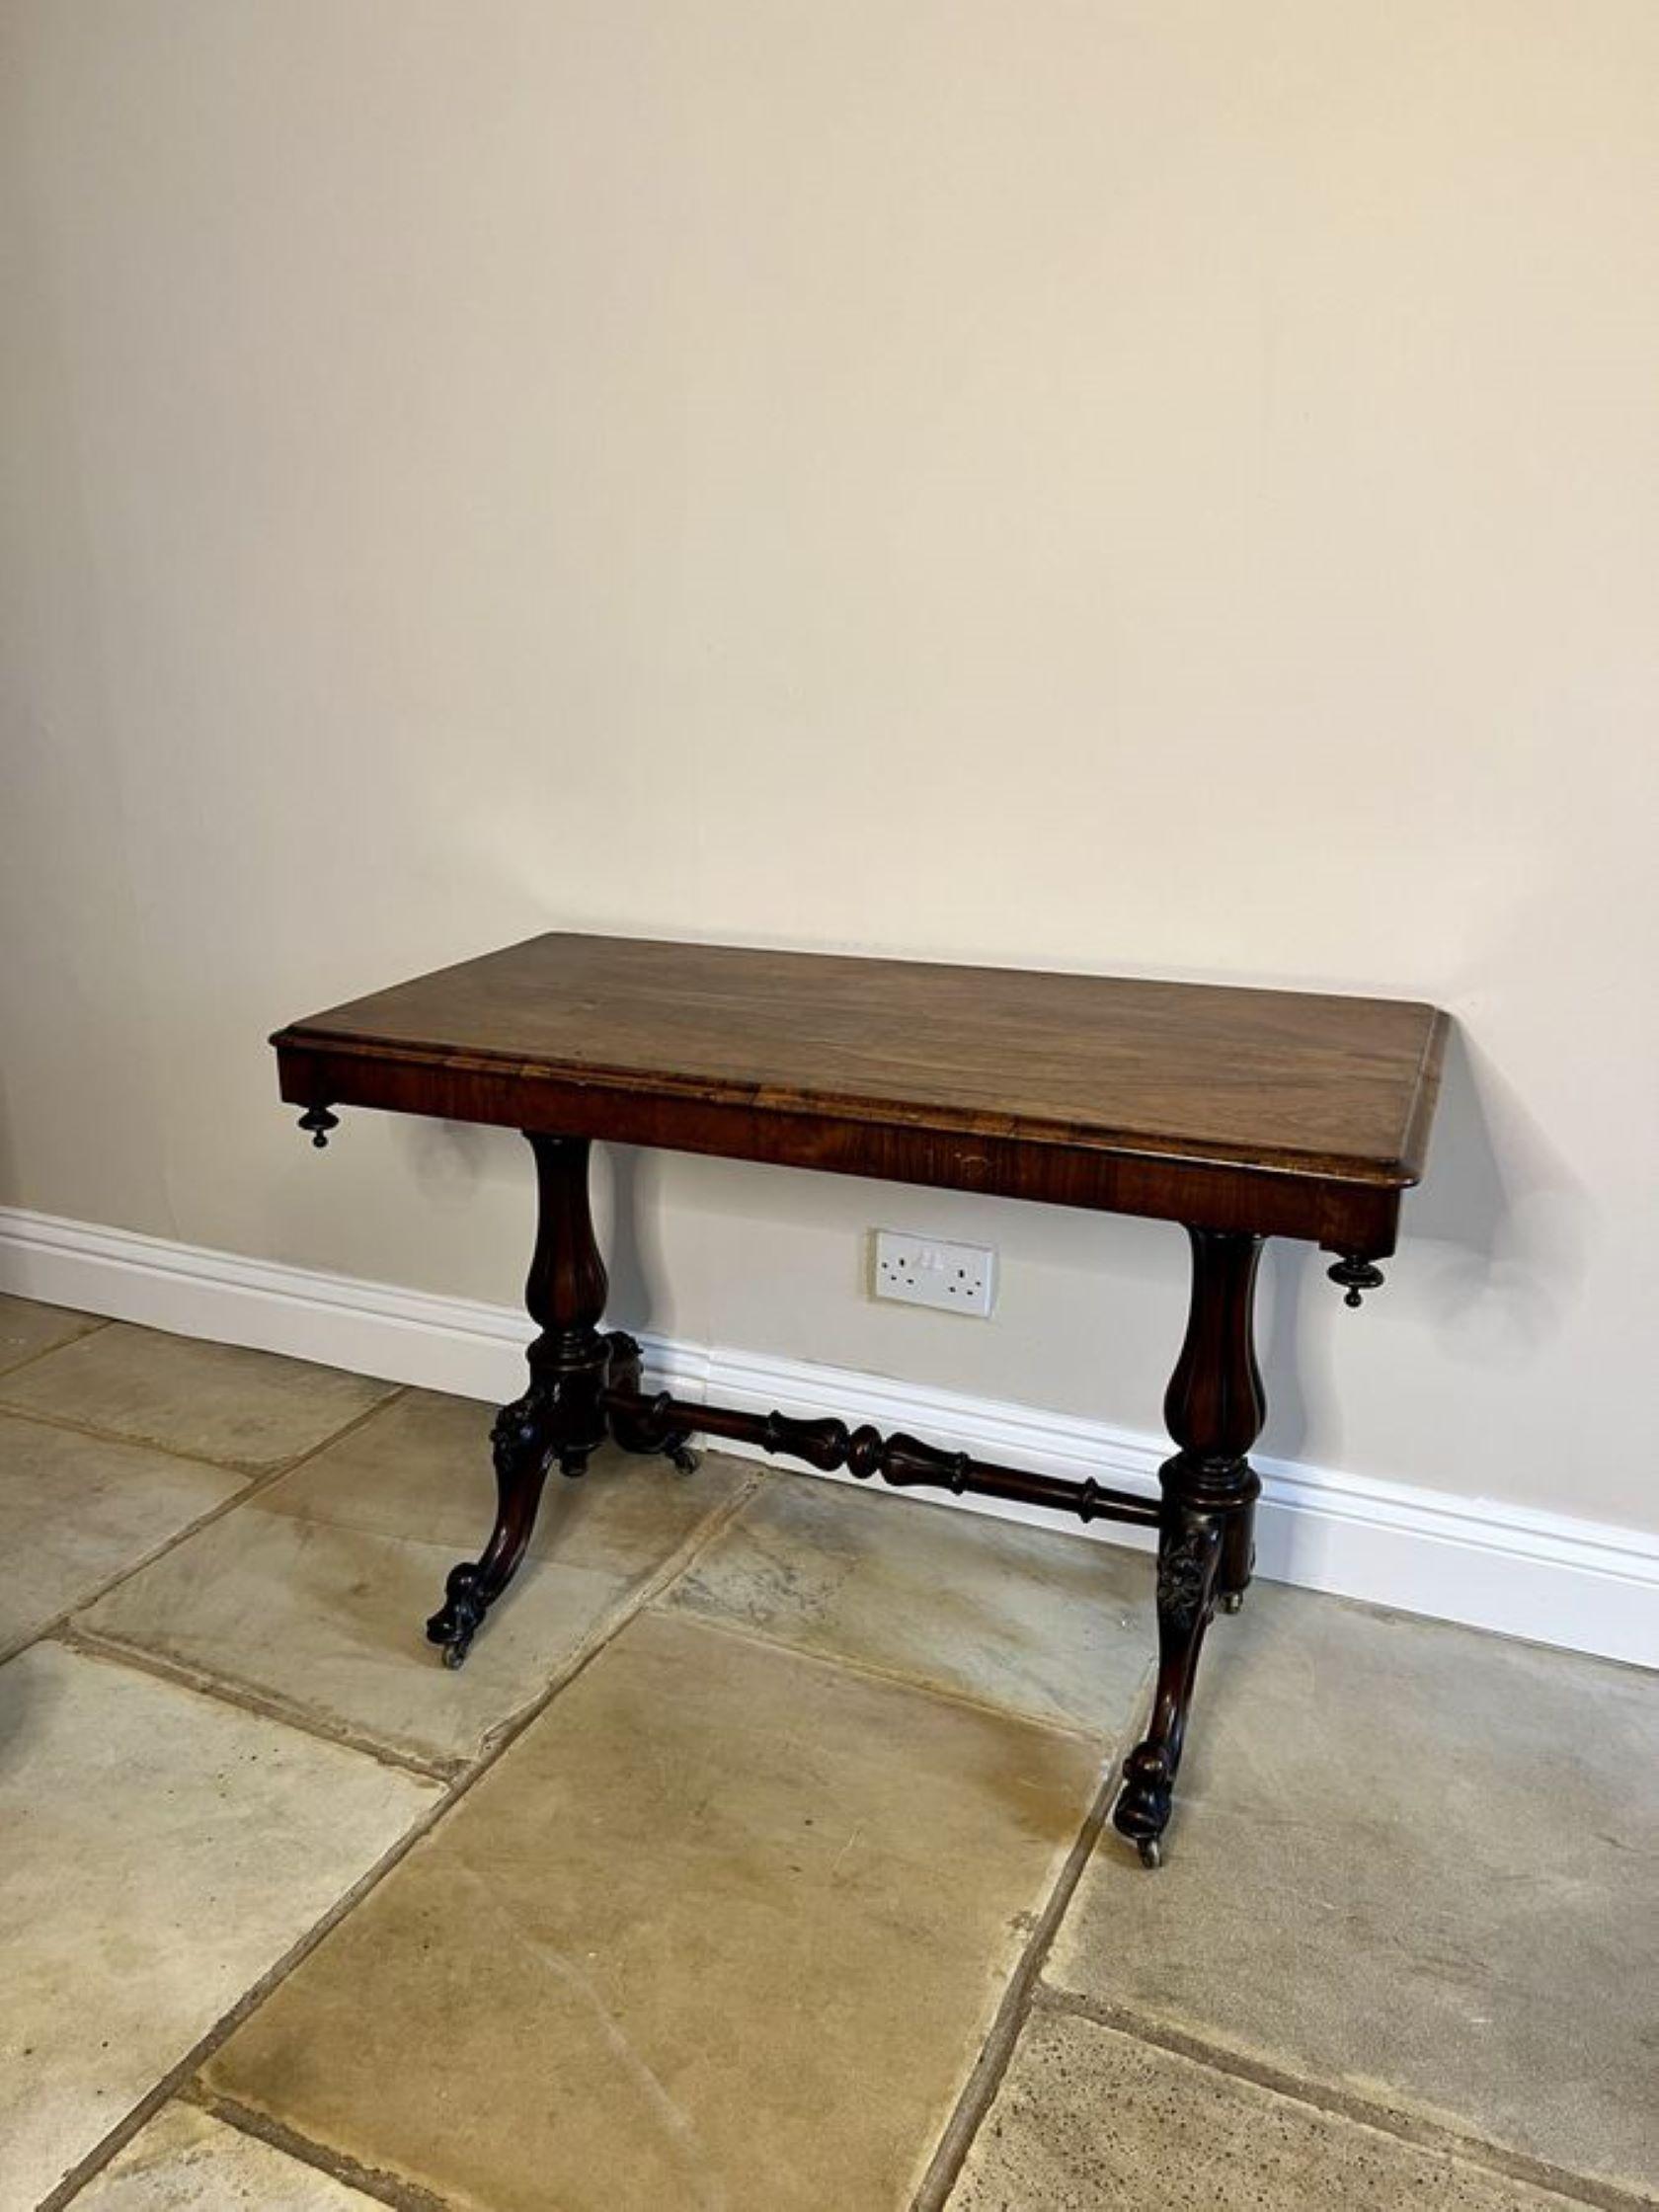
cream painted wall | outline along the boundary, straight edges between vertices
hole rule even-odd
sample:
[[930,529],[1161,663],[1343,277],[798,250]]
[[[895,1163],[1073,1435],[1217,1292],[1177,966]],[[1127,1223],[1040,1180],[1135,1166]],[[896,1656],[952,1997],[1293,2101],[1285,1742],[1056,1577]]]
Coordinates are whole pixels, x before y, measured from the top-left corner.
[[[552,924],[1436,996],[1461,1017],[1435,1166],[1384,1295],[1349,1315],[1304,1246],[1276,1253],[1268,1333],[1270,1454],[1659,1528],[1649,1382],[1655,1304],[1654,722],[1659,676],[1659,13],[1650,0],[1057,0],[783,4],[783,0],[5,0],[0,9],[4,839],[0,1198],[60,1214],[479,1298],[515,1298],[527,1241],[527,1166],[516,1139],[355,1117],[320,1160],[275,1104],[265,1031],[312,1006]],[[1181,1320],[1183,1249],[1177,1230],[729,1165],[626,1161],[618,1310],[686,1335],[913,1376],[1151,1428]],[[1004,1257],[1001,1312],[986,1327],[863,1300],[861,1232],[877,1222],[994,1241]]]

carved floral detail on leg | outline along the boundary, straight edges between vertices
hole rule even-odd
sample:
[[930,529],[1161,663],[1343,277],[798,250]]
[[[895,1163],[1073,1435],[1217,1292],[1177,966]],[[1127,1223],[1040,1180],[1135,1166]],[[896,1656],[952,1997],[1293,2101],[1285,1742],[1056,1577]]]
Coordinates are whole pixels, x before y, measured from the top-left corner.
[[518,1398],[500,1408],[490,1431],[490,1444],[498,1477],[520,1473],[523,1461],[535,1457],[545,1457],[547,1436],[557,1409],[559,1390],[557,1382],[535,1382]]
[[1158,1565],[1156,1593],[1159,1616],[1181,1630],[1191,1629],[1205,1604],[1210,1563],[1215,1546],[1212,1532],[1195,1528],[1161,1553]]

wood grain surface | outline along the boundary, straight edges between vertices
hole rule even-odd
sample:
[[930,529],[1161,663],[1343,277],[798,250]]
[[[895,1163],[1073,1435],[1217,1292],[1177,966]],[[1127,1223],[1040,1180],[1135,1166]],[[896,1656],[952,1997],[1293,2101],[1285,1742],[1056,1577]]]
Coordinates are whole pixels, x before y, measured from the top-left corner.
[[414,980],[295,1023],[276,1035],[284,1096],[300,1103],[361,1104],[1017,1194],[1335,1238],[1328,1210],[1274,1206],[1255,1219],[1239,1185],[1220,1214],[1183,1211],[1186,1198],[1217,1197],[1233,1168],[1269,1185],[1343,1186],[1363,1242],[1384,1250],[1399,1192],[1420,1176],[1447,1023],[1433,1006],[1408,1001],[552,933]]

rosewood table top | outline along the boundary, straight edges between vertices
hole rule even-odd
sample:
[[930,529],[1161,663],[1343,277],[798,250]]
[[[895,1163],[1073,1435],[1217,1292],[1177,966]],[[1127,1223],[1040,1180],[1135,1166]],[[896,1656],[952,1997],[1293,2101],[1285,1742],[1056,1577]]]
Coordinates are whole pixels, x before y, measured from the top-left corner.
[[554,933],[441,970],[294,1023],[276,1035],[283,1096],[299,1104],[356,1104],[803,1165],[1310,1237],[1336,1248],[1388,1252],[1399,1193],[1421,1174],[1447,1024],[1435,1007],[1399,1000]]

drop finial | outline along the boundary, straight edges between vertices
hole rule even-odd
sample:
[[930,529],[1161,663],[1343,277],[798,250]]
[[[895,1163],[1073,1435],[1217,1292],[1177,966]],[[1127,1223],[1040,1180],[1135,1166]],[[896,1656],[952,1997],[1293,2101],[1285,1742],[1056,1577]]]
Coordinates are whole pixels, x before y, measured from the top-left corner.
[[1361,1306],[1363,1292],[1379,1289],[1384,1280],[1382,1270],[1372,1262],[1359,1255],[1345,1255],[1327,1270],[1328,1279],[1345,1288],[1344,1304],[1352,1309]]
[[339,1118],[326,1105],[314,1104],[299,1117],[297,1126],[302,1130],[311,1133],[314,1148],[326,1148],[329,1132],[338,1126]]

